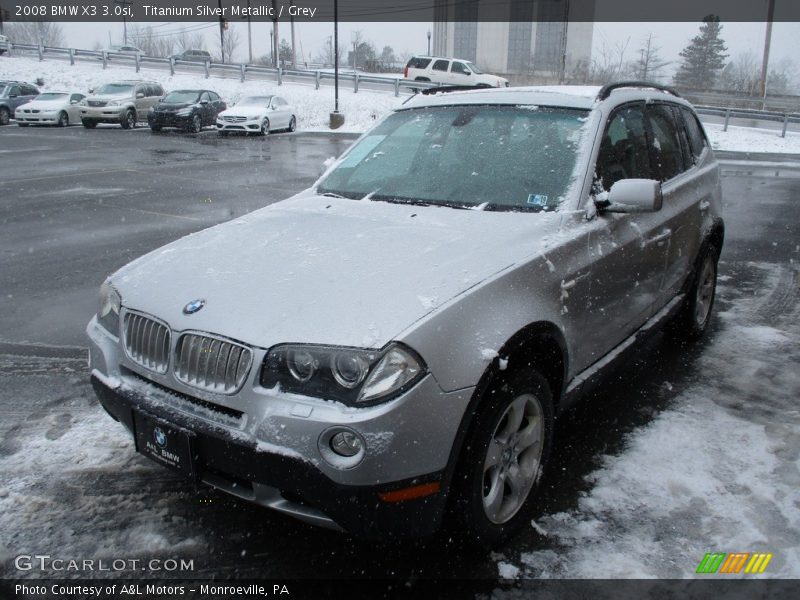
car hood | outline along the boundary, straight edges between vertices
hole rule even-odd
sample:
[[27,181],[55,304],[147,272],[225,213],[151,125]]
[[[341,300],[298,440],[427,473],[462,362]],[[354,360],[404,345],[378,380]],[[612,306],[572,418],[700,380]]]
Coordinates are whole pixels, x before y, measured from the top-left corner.
[[69,101],[64,99],[56,99],[47,101],[39,100],[31,101],[19,106],[18,108],[45,110],[53,110],[69,104]]
[[127,93],[123,93],[121,94],[99,94],[91,95],[87,98],[88,100],[103,101],[109,101],[125,99],[131,99],[131,95]]
[[[324,197],[309,192],[179,240],[134,261],[114,274],[110,281],[123,298],[123,305],[165,319],[175,331],[191,329],[218,333],[262,348],[285,342],[332,344],[359,347],[381,348],[422,317],[482,281],[541,250],[549,234],[556,231],[561,220],[558,213],[505,213],[405,205]],[[182,308],[198,298],[206,301],[205,308],[192,315],[183,315]]]
[[191,107],[195,105],[195,103],[159,103],[153,108],[157,111],[168,112],[172,112]]
[[244,106],[240,107],[236,106],[220,113],[220,116],[239,116],[251,118],[267,114],[267,108],[263,107],[258,107]]

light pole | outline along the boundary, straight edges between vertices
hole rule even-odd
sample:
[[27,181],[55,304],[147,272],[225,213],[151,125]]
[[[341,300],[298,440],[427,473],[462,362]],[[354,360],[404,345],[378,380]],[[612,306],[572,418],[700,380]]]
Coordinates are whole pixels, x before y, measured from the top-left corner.
[[430,28],[427,32],[427,55],[430,56],[431,54],[431,32]]
[[762,99],[762,111],[766,105],[768,67],[772,29],[772,24],[774,16],[775,0],[769,0],[764,48],[760,81],[760,91]]
[[248,37],[249,59],[249,63],[252,64],[253,62],[253,58],[251,30],[251,16],[250,14],[251,2],[252,1],[248,0],[247,4],[248,8],[248,15],[247,19],[248,27]]
[[271,62],[273,66],[276,66],[276,61],[274,51],[274,47],[273,38],[274,34],[272,29],[271,27],[269,32],[270,36],[270,54]]
[[338,67],[339,63],[338,46],[338,0],[334,0],[334,66],[335,100],[334,110],[330,115],[330,129],[337,129],[344,124],[344,115],[339,112],[339,71]]
[[114,3],[122,6],[123,10],[122,14],[123,18],[123,45],[127,45],[127,34],[126,11],[127,7],[132,4],[132,0],[114,0]]

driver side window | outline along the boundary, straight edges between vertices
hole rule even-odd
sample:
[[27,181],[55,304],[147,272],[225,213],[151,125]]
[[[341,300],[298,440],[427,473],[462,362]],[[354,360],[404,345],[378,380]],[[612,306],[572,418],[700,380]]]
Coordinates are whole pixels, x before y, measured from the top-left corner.
[[614,112],[608,122],[601,144],[596,165],[596,179],[604,191],[609,191],[615,182],[624,179],[652,179],[650,168],[644,112],[644,107],[641,103],[623,107]]

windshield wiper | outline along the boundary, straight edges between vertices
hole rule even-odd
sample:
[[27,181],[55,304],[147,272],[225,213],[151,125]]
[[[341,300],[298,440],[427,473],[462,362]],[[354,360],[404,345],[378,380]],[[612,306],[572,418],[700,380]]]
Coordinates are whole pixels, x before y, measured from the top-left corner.
[[324,192],[320,195],[327,197],[337,198],[342,199],[346,199],[346,197],[337,193],[331,192]]
[[385,195],[371,194],[368,198],[373,201],[382,201],[391,203],[415,205],[418,206],[430,206],[434,203],[410,198],[402,198]]

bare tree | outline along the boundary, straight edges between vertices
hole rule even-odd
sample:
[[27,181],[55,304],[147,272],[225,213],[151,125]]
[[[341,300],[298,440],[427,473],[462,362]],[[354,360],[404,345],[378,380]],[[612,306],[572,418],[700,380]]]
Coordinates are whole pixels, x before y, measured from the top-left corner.
[[662,60],[660,56],[661,47],[654,44],[653,40],[654,36],[651,32],[647,38],[643,40],[638,51],[639,55],[638,59],[630,64],[630,73],[634,79],[645,81],[651,80],[658,81],[664,68],[672,62]]
[[65,44],[63,31],[59,23],[40,21],[18,21],[6,24],[6,33],[13,43],[39,45],[54,47],[63,47]]
[[[333,46],[333,36],[328,36],[319,51],[314,55],[312,60],[327,66],[333,66],[335,60]],[[339,53],[340,63],[347,54],[347,47],[343,44],[339,44]]]
[[[205,39],[202,33],[197,31],[193,32],[189,32],[182,30],[174,37],[175,46],[178,51],[182,51],[192,49],[203,49],[205,46]],[[231,32],[226,32],[226,35]]]
[[138,25],[133,25],[129,27],[128,36],[132,44],[142,50],[146,56],[165,57],[172,54],[176,45],[176,40],[174,36],[170,35],[163,35],[158,33],[150,26],[143,27]]
[[728,63],[723,69],[719,79],[719,84],[724,90],[731,91],[742,92],[750,95],[754,95],[758,92],[760,83],[760,65],[758,60],[754,53],[748,51],[737,55],[734,60]]
[[221,49],[221,56],[222,62],[230,62],[232,57],[240,43],[240,35],[238,31],[232,27],[229,27],[224,33]]
[[769,71],[767,82],[768,93],[777,94],[789,94],[797,92],[798,84],[798,69],[792,58],[786,57],[777,62]]
[[604,40],[591,62],[579,61],[573,64],[568,64],[566,79],[573,83],[605,84],[625,78],[628,74],[629,65],[626,61],[626,52],[630,41],[630,37],[622,41],[616,42],[611,48]]

